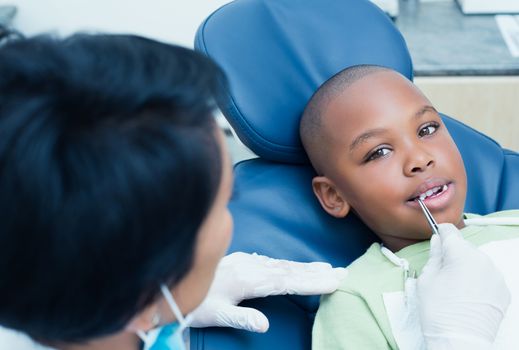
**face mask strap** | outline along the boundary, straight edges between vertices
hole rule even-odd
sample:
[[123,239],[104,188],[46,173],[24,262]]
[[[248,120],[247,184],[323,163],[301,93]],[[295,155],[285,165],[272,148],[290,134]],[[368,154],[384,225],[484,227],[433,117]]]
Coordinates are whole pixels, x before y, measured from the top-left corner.
[[145,343],[147,342],[147,338],[148,338],[145,332],[141,330],[137,330],[136,333],[139,338]]
[[163,284],[161,286],[162,295],[163,294],[166,301],[173,312],[178,321],[179,321],[181,329],[182,330],[188,327],[191,321],[191,315],[187,315],[185,318],[182,314],[182,313],[168,288]]
[[[162,284],[160,287],[163,295],[170,308],[174,314],[178,322],[179,326],[176,332],[180,332],[180,337],[183,338],[184,336],[183,331],[188,327],[192,320],[192,315],[183,316],[181,311],[168,288]],[[150,344],[151,344],[156,340],[159,335],[158,329],[155,328],[151,330],[146,332],[141,330],[136,330],[135,332],[138,337],[142,340],[145,345],[145,349],[149,349]],[[160,322],[160,314],[155,314],[152,321],[154,327],[159,326]],[[185,342],[185,339],[182,340]]]

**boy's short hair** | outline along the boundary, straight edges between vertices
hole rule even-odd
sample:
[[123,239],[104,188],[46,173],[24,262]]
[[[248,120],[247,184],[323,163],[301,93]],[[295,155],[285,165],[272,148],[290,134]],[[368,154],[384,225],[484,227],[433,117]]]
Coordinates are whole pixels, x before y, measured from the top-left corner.
[[190,50],[130,35],[90,35],[82,34],[61,40],[46,36],[13,41],[0,49],[0,324],[26,333],[44,342],[76,342],[112,333],[122,329],[130,319],[158,296],[160,283],[175,285],[191,267],[198,230],[210,208],[219,188],[221,169],[221,148],[217,140],[213,114],[216,92],[224,81],[223,73],[212,61]]
[[301,118],[300,125],[300,137],[304,148],[315,170],[321,174],[324,167],[323,159],[325,155],[326,138],[323,134],[322,114],[328,104],[337,96],[358,80],[368,75],[381,71],[386,71],[391,69],[382,66],[372,65],[356,65],[344,69],[333,76],[320,86],[317,91],[313,94],[306,106]]

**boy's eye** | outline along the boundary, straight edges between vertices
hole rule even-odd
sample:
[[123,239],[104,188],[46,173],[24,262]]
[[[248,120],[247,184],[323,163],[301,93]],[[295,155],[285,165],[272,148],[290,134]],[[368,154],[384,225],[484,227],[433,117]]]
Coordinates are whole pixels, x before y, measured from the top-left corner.
[[427,136],[433,134],[438,130],[439,126],[439,124],[437,123],[430,123],[421,128],[418,133],[418,136],[421,137]]
[[391,149],[390,149],[386,147],[383,147],[379,148],[370,153],[369,154],[366,159],[366,162],[374,160],[385,156],[390,153]]

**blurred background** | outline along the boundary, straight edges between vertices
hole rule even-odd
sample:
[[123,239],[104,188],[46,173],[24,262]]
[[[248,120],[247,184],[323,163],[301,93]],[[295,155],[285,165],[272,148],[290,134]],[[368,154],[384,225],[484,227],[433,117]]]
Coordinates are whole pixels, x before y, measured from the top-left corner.
[[[372,0],[387,12],[404,36],[413,58],[416,83],[439,110],[463,122],[492,137],[504,147],[519,152],[519,0]],[[59,35],[67,35],[79,31],[95,31],[119,33],[134,33],[193,48],[193,39],[199,24],[213,11],[229,1],[225,0],[102,0],[0,0],[0,24],[14,29],[28,36],[41,33],[55,33]],[[232,130],[221,116],[217,118],[228,136],[229,145],[235,162],[255,156],[232,136]]]

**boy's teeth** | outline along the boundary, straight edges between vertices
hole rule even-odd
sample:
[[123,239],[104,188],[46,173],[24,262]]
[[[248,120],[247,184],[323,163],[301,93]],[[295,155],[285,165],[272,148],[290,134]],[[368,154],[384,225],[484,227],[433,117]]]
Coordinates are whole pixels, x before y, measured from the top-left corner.
[[441,191],[442,192],[446,190],[447,190],[448,186],[446,185],[442,185],[444,186],[438,186],[426,191],[427,192],[423,193],[419,196],[420,200],[424,200],[428,197],[432,196],[432,195],[437,193]]

